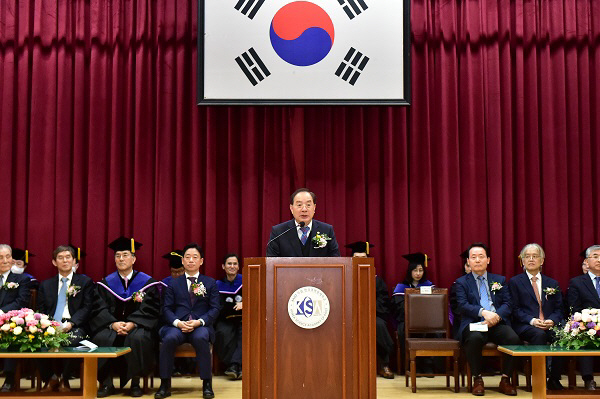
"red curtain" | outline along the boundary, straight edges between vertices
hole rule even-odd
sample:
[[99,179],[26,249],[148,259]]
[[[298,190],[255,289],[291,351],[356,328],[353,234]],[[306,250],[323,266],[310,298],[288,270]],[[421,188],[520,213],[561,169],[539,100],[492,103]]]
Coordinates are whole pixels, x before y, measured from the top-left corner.
[[459,254],[472,240],[490,243],[492,259],[490,270],[511,276],[520,271],[516,257],[523,244],[537,241],[547,250],[546,271],[565,287],[569,277],[580,273],[579,250],[599,241],[600,113],[600,2],[589,0],[411,0],[412,105],[408,107],[363,106],[209,107],[195,105],[197,0],[24,0],[0,1],[0,161],[3,188],[0,193],[0,241],[35,252],[30,272],[42,279],[54,274],[50,253],[57,244],[73,242],[88,253],[81,270],[97,280],[115,268],[107,243],[121,234],[132,235],[143,244],[136,267],[161,279],[168,273],[168,263],[159,256],[194,239],[206,247],[206,274],[220,276],[221,255],[236,250],[243,256],[263,256],[271,225],[289,219],[288,196],[295,188],[306,185],[318,194],[316,218],[334,224],[340,245],[365,238],[373,242],[378,272],[391,288],[404,277],[406,263],[400,254],[422,250],[433,258],[428,271],[433,282],[446,287],[461,273]]

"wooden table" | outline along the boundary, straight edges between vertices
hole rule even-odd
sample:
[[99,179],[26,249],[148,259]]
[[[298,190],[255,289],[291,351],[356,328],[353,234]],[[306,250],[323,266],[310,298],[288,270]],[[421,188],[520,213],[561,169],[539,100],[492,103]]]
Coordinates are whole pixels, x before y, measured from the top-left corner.
[[505,346],[498,346],[498,350],[512,356],[530,356],[532,361],[532,399],[538,399],[545,398],[556,399],[570,397],[574,397],[578,399],[587,399],[598,398],[598,393],[594,393],[580,390],[576,391],[572,390],[556,391],[546,391],[546,356],[600,356],[600,350],[572,350],[559,347],[554,347],[547,345],[507,345]]
[[61,348],[32,352],[16,352],[5,350],[0,350],[0,358],[38,359],[43,358],[83,358],[83,363],[82,390],[61,394],[51,393],[47,396],[43,396],[41,392],[35,392],[31,393],[23,392],[12,392],[5,394],[0,394],[0,399],[14,399],[28,397],[42,398],[44,397],[56,399],[66,398],[71,399],[78,398],[89,399],[96,398],[97,392],[97,380],[98,358],[115,358],[131,352],[130,347],[99,347],[92,351],[83,351],[72,348]]

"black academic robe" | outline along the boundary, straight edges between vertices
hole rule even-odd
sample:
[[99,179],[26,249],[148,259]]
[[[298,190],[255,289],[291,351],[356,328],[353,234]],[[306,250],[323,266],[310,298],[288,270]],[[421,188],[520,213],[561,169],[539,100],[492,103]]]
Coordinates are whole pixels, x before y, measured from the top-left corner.
[[[93,342],[100,346],[126,346],[131,347],[132,351],[124,357],[126,369],[112,369],[118,372],[121,378],[121,386],[134,376],[139,377],[146,375],[153,369],[156,350],[156,331],[158,326],[160,311],[160,295],[157,287],[160,283],[144,273],[134,271],[126,291],[124,280],[116,273],[122,287],[115,288],[110,279],[115,277],[114,273],[106,277],[96,285],[96,292],[90,324],[90,328]],[[117,321],[132,322],[137,326],[125,336],[118,335],[110,326]],[[99,379],[101,383],[107,375],[109,365],[105,359],[99,359]],[[146,293],[142,302],[136,302],[131,295],[137,290],[142,290]]]
[[241,354],[242,332],[242,310],[234,310],[234,307],[237,302],[242,302],[242,276],[238,274],[233,282],[228,281],[226,277],[216,282],[220,295],[221,310],[218,318],[215,324],[215,338],[214,347],[220,360],[227,366],[233,363],[241,364],[242,359]]
[[390,303],[390,299],[387,287],[382,277],[376,276],[376,338],[377,354],[380,359],[382,366],[388,366],[390,354],[393,352],[394,344],[387,327],[387,320],[389,315]]

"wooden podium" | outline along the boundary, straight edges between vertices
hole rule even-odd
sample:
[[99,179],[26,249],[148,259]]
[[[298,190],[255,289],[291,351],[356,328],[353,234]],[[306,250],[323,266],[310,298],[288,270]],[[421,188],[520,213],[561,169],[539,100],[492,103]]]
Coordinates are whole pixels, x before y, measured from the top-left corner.
[[[244,298],[243,317],[243,399],[297,399],[316,398],[339,399],[374,399],[376,395],[375,289],[375,272],[372,258],[292,258],[245,258],[243,273]],[[300,327],[292,320],[314,320],[317,313],[322,318],[327,308],[327,299],[329,315],[320,326],[308,329]],[[316,297],[304,294],[307,290],[321,295]],[[323,300],[320,291],[327,297]]]

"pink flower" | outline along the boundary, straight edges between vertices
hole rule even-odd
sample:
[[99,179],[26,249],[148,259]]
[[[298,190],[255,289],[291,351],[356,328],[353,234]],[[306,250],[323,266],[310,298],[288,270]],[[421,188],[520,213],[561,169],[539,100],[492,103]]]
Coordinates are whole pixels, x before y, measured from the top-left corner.
[[12,320],[13,321],[18,325],[21,325],[25,323],[24,319],[20,317],[13,317]]
[[37,321],[35,320],[30,320],[32,321],[27,321],[26,325],[29,327],[30,326],[37,326]]
[[40,320],[42,318],[42,314],[38,313],[35,313],[34,316],[36,320]]
[[46,319],[42,319],[40,322],[41,328],[43,329],[45,329],[53,324],[52,323],[50,320]]

